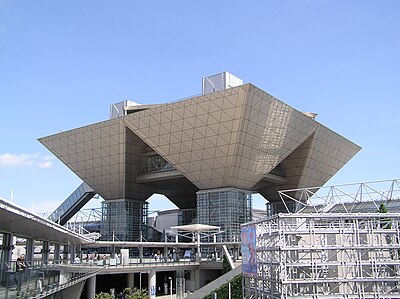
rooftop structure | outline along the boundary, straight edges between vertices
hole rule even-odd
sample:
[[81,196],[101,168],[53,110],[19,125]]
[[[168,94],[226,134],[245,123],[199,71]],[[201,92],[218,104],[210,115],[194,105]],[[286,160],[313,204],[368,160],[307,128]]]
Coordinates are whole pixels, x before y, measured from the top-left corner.
[[[103,222],[107,224],[102,231],[103,237],[108,238],[116,232],[119,240],[134,241],[145,233],[147,214],[146,200],[154,193],[163,194],[181,209],[196,209],[198,214],[180,225],[195,222],[218,226],[224,231],[223,240],[232,241],[240,239],[240,224],[251,221],[251,194],[257,191],[270,202],[280,201],[277,190],[323,185],[359,151],[360,147],[319,123],[312,117],[293,108],[251,84],[245,84],[239,79],[227,73],[203,78],[203,94],[178,101],[154,105],[139,105],[128,101],[111,107],[111,119],[39,139],[49,150],[105,200]],[[121,105],[126,105],[122,112]]]

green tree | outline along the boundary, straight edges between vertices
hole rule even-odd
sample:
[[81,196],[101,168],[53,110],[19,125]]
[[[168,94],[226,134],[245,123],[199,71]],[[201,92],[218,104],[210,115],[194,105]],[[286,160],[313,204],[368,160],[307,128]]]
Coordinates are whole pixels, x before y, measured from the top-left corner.
[[[390,218],[383,218],[381,221],[380,227],[383,228],[390,229],[391,227],[391,222]],[[378,210],[379,213],[388,213],[388,210],[385,204],[383,203],[381,203]]]
[[[125,294],[125,299],[148,299],[147,289],[140,290],[136,288],[125,288],[123,292],[124,296]],[[112,297],[110,293],[101,292],[101,293],[95,295],[94,299],[111,299]]]
[[110,293],[108,293],[100,292],[100,293],[95,295],[94,299],[111,299],[112,297]]
[[384,203],[381,203],[378,210],[379,213],[386,213],[388,212],[387,208]]
[[145,289],[140,290],[136,288],[125,288],[123,292],[125,295],[125,299],[147,299],[148,297],[147,290]]

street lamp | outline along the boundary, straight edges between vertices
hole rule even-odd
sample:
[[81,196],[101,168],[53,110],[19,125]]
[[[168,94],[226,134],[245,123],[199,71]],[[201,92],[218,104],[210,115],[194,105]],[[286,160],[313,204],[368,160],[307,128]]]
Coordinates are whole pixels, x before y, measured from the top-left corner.
[[168,278],[170,281],[170,299],[172,299],[172,277],[168,277]]

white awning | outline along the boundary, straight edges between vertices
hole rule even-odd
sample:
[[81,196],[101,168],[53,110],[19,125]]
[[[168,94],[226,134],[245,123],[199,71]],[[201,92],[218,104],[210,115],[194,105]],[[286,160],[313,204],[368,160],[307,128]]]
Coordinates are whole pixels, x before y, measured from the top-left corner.
[[216,226],[209,225],[203,224],[191,224],[189,225],[176,226],[170,228],[173,230],[179,231],[194,232],[202,232],[216,230],[220,230],[220,227]]

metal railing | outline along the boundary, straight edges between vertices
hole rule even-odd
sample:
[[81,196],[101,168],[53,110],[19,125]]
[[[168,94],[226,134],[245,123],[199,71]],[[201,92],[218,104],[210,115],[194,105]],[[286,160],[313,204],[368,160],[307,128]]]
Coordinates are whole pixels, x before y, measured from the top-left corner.
[[10,299],[19,298],[42,298],[70,286],[82,281],[99,271],[98,269],[90,271],[77,272],[69,271],[64,271],[61,276],[61,265],[60,261],[49,261],[47,262],[34,260],[36,261],[24,261],[24,267],[17,266],[18,261],[0,262],[0,298]]

